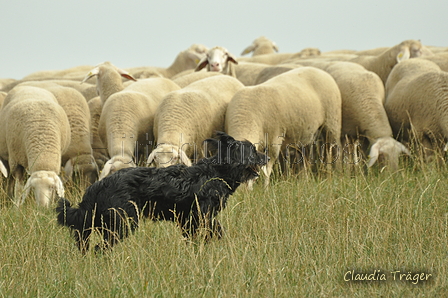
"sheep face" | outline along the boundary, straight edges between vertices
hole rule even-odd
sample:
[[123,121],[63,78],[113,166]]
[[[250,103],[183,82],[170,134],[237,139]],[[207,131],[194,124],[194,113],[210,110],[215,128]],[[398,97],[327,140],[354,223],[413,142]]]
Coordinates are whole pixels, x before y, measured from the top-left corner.
[[22,197],[22,204],[32,188],[34,191],[35,197],[37,204],[43,206],[48,207],[52,200],[55,194],[60,197],[64,197],[64,190],[62,181],[56,173],[51,171],[38,171],[31,174],[25,186],[25,191]]
[[192,164],[190,160],[184,151],[177,146],[166,144],[159,144],[156,149],[154,149],[148,157],[147,164],[151,164],[154,163],[156,167],[164,168],[175,164],[182,163],[188,165],[186,166],[191,166]]
[[228,64],[231,63],[238,64],[235,57],[232,56],[225,48],[221,47],[215,47],[208,51],[207,55],[201,60],[195,70],[198,71],[207,66],[207,71],[226,73],[228,69]]
[[400,154],[404,153],[405,154],[410,155],[410,151],[401,143],[397,141],[391,137],[382,137],[377,140],[372,146],[369,154],[370,158],[368,165],[370,168],[378,159],[382,155],[384,160],[392,171],[398,170],[398,161]]
[[117,171],[125,168],[136,167],[136,164],[131,160],[133,159],[129,157],[115,156],[110,159],[110,160],[106,162],[103,169],[100,174],[99,179],[100,180],[111,174],[115,173]]

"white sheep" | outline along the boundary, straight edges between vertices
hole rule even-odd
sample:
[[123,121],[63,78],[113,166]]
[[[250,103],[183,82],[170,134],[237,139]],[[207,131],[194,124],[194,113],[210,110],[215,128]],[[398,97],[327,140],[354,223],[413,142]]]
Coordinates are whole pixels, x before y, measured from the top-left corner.
[[53,94],[66,113],[70,124],[71,134],[70,146],[62,157],[62,163],[67,178],[72,179],[74,173],[79,176],[83,185],[94,183],[98,177],[98,167],[93,156],[90,134],[91,120],[89,108],[84,96],[74,88],[61,86],[55,81],[31,81],[19,84],[19,86],[33,86],[43,88],[53,93]]
[[278,47],[275,42],[272,41],[264,36],[259,37],[253,41],[251,45],[245,48],[241,55],[245,55],[250,53],[253,52],[252,56],[254,56],[274,53],[279,51]]
[[[48,206],[55,190],[58,196],[64,196],[63,184],[58,175],[60,171],[62,154],[66,151],[70,143],[70,126],[65,112],[52,93],[41,88],[26,86],[21,86],[12,90],[5,99],[0,115],[0,156],[3,162],[7,163],[10,173],[8,180],[8,193],[10,197],[16,197],[16,204],[21,204],[33,187],[36,200],[39,205]],[[30,175],[25,186],[25,192],[22,192],[25,169]],[[18,199],[21,194],[23,199]]]
[[149,147],[153,144],[154,140],[152,127],[153,125],[155,111],[162,97],[169,92],[180,89],[181,88],[169,79],[163,78],[150,78],[141,80],[130,85],[122,91],[112,94],[103,105],[98,128],[98,132],[102,142],[107,149],[110,159],[105,165],[100,175],[100,179],[122,168],[130,167],[134,167],[138,162],[139,155],[149,154]]
[[234,64],[238,64],[236,59],[225,47],[217,46],[210,49],[207,53],[205,57],[200,60],[194,71],[198,71],[206,67],[207,71],[220,72],[231,76],[236,77],[234,66]]
[[[371,147],[369,155],[370,157],[368,164],[369,168],[377,161],[379,156],[383,156],[391,170],[394,171],[398,169],[399,157],[401,153],[410,154],[409,150],[402,144],[394,139],[387,115],[383,105],[385,97],[385,93],[383,84],[380,78],[374,73],[357,64],[349,62],[331,62],[323,69],[333,76],[340,90],[342,99],[342,129],[341,134],[343,146],[344,154],[356,154],[356,152],[350,152],[349,144],[358,141],[363,145],[363,139],[367,138]],[[368,148],[362,146],[361,146],[365,154]],[[353,156],[355,159],[351,162],[356,162],[359,157]],[[349,156],[342,156],[348,160]]]
[[108,61],[96,65],[96,67],[89,71],[82,81],[82,84],[93,77],[96,77],[96,86],[97,94],[100,96],[103,106],[105,102],[111,95],[124,89],[123,83],[121,77],[131,80],[136,81],[136,79],[128,72],[122,69],[115,66]]
[[139,78],[148,78],[149,76],[153,77],[159,75],[166,78],[171,78],[177,74],[183,71],[190,69],[194,69],[197,65],[200,60],[204,57],[209,49],[205,46],[201,44],[192,44],[188,49],[181,52],[176,56],[175,60],[168,68],[156,67],[143,67],[127,68],[126,70],[130,72],[134,77]]
[[191,159],[195,159],[202,156],[201,147],[203,141],[208,138],[212,137],[215,131],[224,131],[225,114],[228,103],[236,92],[244,87],[238,80],[233,77],[222,75],[207,78],[194,82],[182,89],[168,93],[163,99],[156,112],[154,123],[154,134],[157,141],[157,148],[152,151],[147,161],[148,164],[154,163],[158,167],[165,167],[180,162],[191,166]]
[[448,73],[441,71],[439,67],[433,62],[423,59],[413,59],[399,63],[393,69],[386,83],[386,95],[385,108],[392,128],[395,136],[404,142],[410,142],[414,138],[417,142],[421,144],[424,151],[424,158],[429,162],[434,156],[434,152],[442,154],[441,150],[448,137],[448,115],[445,110],[448,105]]
[[405,60],[412,58],[420,57],[422,54],[422,45],[420,41],[414,40],[406,40],[397,45],[390,48],[383,52],[377,56],[368,56],[362,55],[348,61],[357,63],[361,65],[368,70],[372,71],[378,75],[385,85],[388,76],[394,66],[398,63]]
[[101,100],[99,96],[91,99],[87,102],[89,108],[90,116],[90,141],[92,148],[93,156],[97,165],[99,169],[103,169],[105,164],[109,160],[109,156],[106,148],[101,140],[98,130],[102,108]]
[[[279,157],[280,153],[292,147],[300,147],[312,144],[320,128],[324,128],[327,135],[327,142],[332,145],[340,146],[341,120],[341,96],[337,85],[332,77],[327,73],[319,69],[311,67],[304,67],[291,70],[275,77],[259,85],[244,88],[236,93],[229,104],[226,115],[226,132],[240,140],[246,139],[257,145],[257,149],[261,151],[267,150],[270,158],[265,170],[266,177],[266,186],[269,182],[269,178],[274,164]],[[337,160],[328,159],[324,162],[329,163]]]

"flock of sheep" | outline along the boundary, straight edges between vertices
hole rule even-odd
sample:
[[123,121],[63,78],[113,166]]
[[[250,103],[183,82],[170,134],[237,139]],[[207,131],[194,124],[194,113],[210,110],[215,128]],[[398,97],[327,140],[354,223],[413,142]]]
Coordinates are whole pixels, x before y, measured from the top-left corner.
[[17,204],[22,203],[32,188],[38,204],[48,206],[54,194],[64,197],[64,183],[75,176],[86,186],[120,169],[144,164],[162,167],[181,162],[188,165],[204,155],[203,140],[212,137],[216,131],[224,131],[238,140],[246,139],[257,145],[259,151],[267,152],[270,159],[264,170],[267,184],[274,164],[279,161],[286,172],[292,163],[309,158],[312,144],[330,145],[322,162],[338,167],[349,155],[352,161],[370,156],[365,162],[371,167],[381,156],[388,168],[397,170],[401,153],[410,154],[409,146],[413,137],[420,143],[425,160],[447,151],[448,122],[448,47],[424,46],[418,40],[406,40],[394,46],[363,51],[341,50],[323,53],[312,47],[296,53],[277,53],[279,47],[266,37],[259,37],[243,51],[242,55],[252,53],[252,57],[236,57],[220,46],[211,48],[196,44],[179,53],[172,65],[166,68],[154,67],[118,68],[108,61],[94,66],[81,66],[59,71],[43,71],[31,74],[20,80],[0,79],[0,171],[6,179],[7,194]]

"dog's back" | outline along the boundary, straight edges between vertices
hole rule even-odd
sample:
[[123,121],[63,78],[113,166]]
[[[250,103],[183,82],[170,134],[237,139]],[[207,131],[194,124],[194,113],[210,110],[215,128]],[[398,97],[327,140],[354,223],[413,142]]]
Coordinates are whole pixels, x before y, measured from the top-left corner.
[[82,252],[88,249],[89,236],[94,229],[101,229],[106,247],[113,245],[137,227],[141,215],[156,220],[167,220],[176,221],[182,229],[185,237],[193,237],[202,223],[206,224],[207,238],[222,234],[221,226],[214,218],[221,209],[225,207],[227,199],[241,183],[258,175],[259,166],[264,164],[265,155],[257,152],[252,144],[246,141],[237,141],[222,132],[218,140],[209,141],[217,148],[218,154],[202,160],[196,164],[189,167],[182,164],[175,165],[165,168],[157,168],[139,167],[123,169],[95,183],[88,187],[78,208],[73,208],[68,201],[62,198],[56,210],[58,214],[58,223],[70,227],[74,232],[76,243]]

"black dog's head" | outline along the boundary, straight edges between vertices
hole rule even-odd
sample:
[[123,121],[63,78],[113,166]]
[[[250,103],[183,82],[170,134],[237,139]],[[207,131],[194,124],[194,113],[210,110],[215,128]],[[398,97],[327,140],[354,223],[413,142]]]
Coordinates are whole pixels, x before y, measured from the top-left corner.
[[230,166],[234,168],[238,168],[242,171],[241,182],[243,182],[258,177],[259,175],[260,168],[267,163],[270,158],[266,155],[257,151],[254,145],[248,141],[237,141],[232,137],[223,132],[216,132],[216,139],[207,139],[205,143],[207,150],[214,152],[214,155],[208,158],[203,159],[202,162],[208,163],[213,165],[222,166]]

